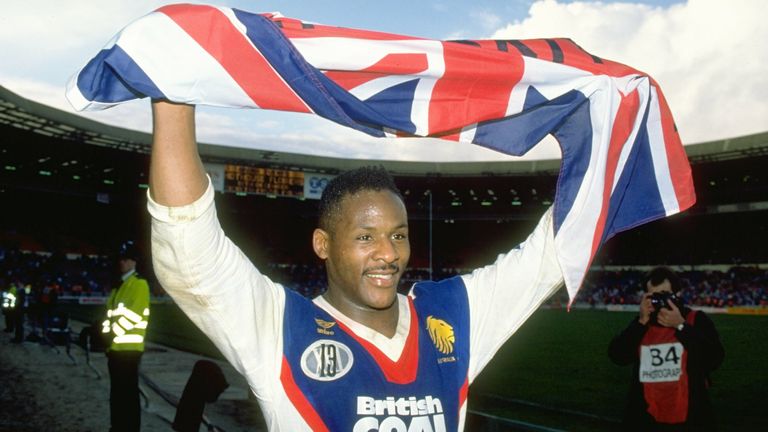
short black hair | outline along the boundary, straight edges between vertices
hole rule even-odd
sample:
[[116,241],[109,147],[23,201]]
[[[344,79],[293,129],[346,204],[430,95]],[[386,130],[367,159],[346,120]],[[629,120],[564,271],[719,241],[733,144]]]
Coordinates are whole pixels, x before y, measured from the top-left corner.
[[322,230],[330,231],[333,221],[339,214],[344,197],[366,190],[380,191],[385,190],[394,193],[400,200],[404,202],[403,196],[395,184],[394,179],[383,166],[365,166],[344,173],[332,179],[324,189],[320,199],[318,215],[318,225]]
[[672,292],[677,293],[680,291],[681,287],[680,279],[672,269],[664,266],[654,267],[646,276],[644,288],[647,290],[648,283],[652,286],[657,286],[661,284],[666,280],[668,280],[671,286]]

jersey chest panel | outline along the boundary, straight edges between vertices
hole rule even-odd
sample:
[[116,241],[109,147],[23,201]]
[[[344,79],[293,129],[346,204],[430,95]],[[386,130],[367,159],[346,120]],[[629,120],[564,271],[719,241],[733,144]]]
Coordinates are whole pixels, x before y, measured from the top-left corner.
[[[399,362],[382,361],[383,354],[361,342],[330,315],[310,301],[292,293],[287,293],[284,326],[284,356],[281,380],[290,400],[313,430],[373,431],[378,430],[458,430],[459,411],[465,398],[469,352],[469,318],[466,291],[460,277],[444,281],[417,285],[413,291],[411,333],[416,332],[414,344],[407,344]],[[413,368],[417,370],[404,380],[391,377],[403,375],[392,369]],[[408,356],[414,361],[401,361]]]

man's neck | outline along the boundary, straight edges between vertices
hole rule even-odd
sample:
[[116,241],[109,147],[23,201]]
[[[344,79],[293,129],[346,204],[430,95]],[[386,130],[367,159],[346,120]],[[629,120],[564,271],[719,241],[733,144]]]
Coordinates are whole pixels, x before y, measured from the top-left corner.
[[337,310],[352,320],[372,329],[385,336],[390,338],[394,336],[397,330],[399,315],[399,307],[396,295],[393,302],[389,307],[382,309],[374,309],[359,306],[340,296],[335,296],[328,291],[322,296],[326,301]]
[[133,269],[131,269],[124,273],[121,277],[122,281],[124,281],[126,280],[135,273],[136,273],[135,268]]

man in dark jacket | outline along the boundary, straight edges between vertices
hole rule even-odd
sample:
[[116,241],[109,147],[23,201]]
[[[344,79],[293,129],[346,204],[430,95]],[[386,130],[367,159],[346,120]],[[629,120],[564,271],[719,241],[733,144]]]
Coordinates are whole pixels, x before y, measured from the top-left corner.
[[646,291],[641,301],[639,315],[610,343],[609,354],[612,361],[619,365],[632,364],[634,372],[624,419],[625,429],[649,431],[694,431],[715,429],[715,420],[707,389],[709,385],[709,373],[719,367],[724,357],[724,350],[713,322],[705,313],[685,307],[677,294],[681,288],[679,279],[673,271],[665,267],[657,267],[648,274],[645,285]]
[[25,330],[24,326],[25,322],[25,314],[26,316],[33,302],[33,295],[30,283],[24,286],[19,285],[16,295],[16,300],[14,316],[14,322],[15,336],[12,342],[15,343],[23,343],[25,339]]

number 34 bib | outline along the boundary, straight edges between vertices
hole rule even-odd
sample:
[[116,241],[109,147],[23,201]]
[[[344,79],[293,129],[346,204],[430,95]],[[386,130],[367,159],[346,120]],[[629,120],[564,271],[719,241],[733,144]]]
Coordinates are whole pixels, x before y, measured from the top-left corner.
[[682,363],[683,345],[679,342],[667,343],[641,346],[640,359],[639,380],[644,383],[663,382],[678,381],[682,373]]
[[[676,337],[675,329],[656,326],[651,326],[647,331],[642,340],[639,349],[640,360],[638,378],[642,385],[644,398],[648,406],[647,411],[659,423],[673,424],[685,422],[688,414],[688,389],[687,358],[688,354],[683,345]],[[686,320],[689,325],[693,324],[695,312],[690,311]]]

